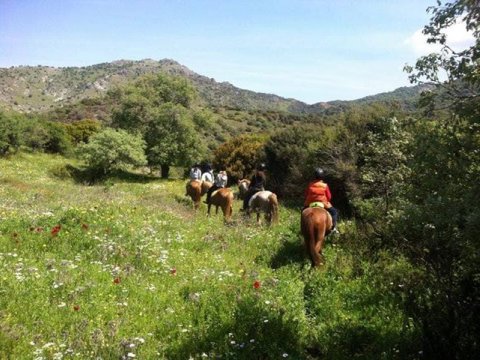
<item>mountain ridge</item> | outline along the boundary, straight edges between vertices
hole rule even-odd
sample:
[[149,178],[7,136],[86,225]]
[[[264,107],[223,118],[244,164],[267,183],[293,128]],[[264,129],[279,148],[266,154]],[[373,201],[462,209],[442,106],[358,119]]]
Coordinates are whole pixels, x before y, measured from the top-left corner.
[[[199,97],[203,105],[214,107],[222,107],[243,110],[266,110],[281,111],[293,113],[317,113],[334,106],[350,103],[375,101],[375,94],[358,100],[342,101],[320,102],[310,105],[296,99],[286,98],[273,94],[257,92],[239,88],[228,82],[218,82],[213,78],[201,75],[172,59],[152,60],[154,59],[132,60],[119,59],[114,61],[79,67],[25,66],[18,66],[7,68],[0,68],[0,83],[4,86],[0,87],[0,108],[22,112],[46,112],[55,108],[73,104],[85,99],[102,97],[107,91],[113,87],[133,80],[139,76],[154,73],[165,73],[170,75],[187,77],[199,91]],[[390,92],[378,94],[386,98],[391,94],[400,89],[412,89],[416,87],[403,87]],[[419,93],[419,90],[403,90],[408,92],[407,98]]]

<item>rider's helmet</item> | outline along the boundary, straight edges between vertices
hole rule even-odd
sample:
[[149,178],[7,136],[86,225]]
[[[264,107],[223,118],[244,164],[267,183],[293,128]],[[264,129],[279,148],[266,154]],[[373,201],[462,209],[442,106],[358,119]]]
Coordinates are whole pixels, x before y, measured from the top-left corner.
[[256,169],[259,171],[263,171],[267,168],[266,167],[265,163],[261,163],[257,165]]
[[314,173],[315,179],[320,180],[324,180],[325,178],[325,171],[321,168],[319,167],[315,169]]
[[205,171],[211,171],[212,170],[212,166],[210,164],[206,164],[205,167]]

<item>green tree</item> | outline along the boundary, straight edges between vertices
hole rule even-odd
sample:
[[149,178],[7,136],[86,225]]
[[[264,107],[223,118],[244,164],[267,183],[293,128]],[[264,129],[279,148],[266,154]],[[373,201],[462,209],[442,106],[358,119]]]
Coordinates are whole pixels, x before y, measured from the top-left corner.
[[[436,7],[431,7],[432,18],[423,31],[430,43],[439,44],[442,48],[440,52],[419,58],[414,67],[406,66],[412,82],[435,82],[437,89],[424,97],[423,104],[427,105],[432,119],[418,122],[411,147],[412,155],[410,166],[414,175],[406,192],[410,201],[406,215],[398,229],[413,259],[425,266],[427,275],[424,290],[416,293],[416,297],[409,308],[423,328],[426,357],[431,358],[471,359],[480,357],[480,311],[480,245],[478,237],[480,230],[480,151],[480,109],[479,105],[480,85],[480,11],[478,0],[459,0],[443,4],[439,0]],[[474,44],[463,51],[455,51],[448,46],[446,31],[454,22],[462,24],[474,35]],[[441,114],[434,111],[440,108],[447,109]]]
[[249,176],[253,171],[257,165],[257,164],[265,160],[264,147],[268,137],[264,135],[245,135],[241,136],[235,137],[224,143],[214,150],[214,157],[213,161],[214,165],[217,169],[225,169],[229,174],[231,179],[235,181]]
[[17,151],[21,144],[21,129],[18,116],[14,116],[0,111],[0,156],[4,156]]
[[282,196],[293,198],[302,201],[304,188],[308,181],[312,176],[314,168],[321,165],[316,162],[316,154],[321,147],[328,141],[325,129],[317,126],[308,125],[306,126],[291,126],[273,135],[266,144],[265,148],[268,170],[270,176],[269,181],[273,191]]
[[90,138],[90,142],[81,146],[78,151],[80,156],[86,163],[88,168],[99,174],[105,175],[115,170],[126,170],[133,166],[141,166],[146,165],[146,159],[144,151],[145,144],[141,137],[130,134],[123,130],[116,130],[108,128],[94,135]]
[[203,145],[199,144],[191,119],[191,115],[189,111],[181,105],[169,102],[162,105],[153,111],[155,112],[149,125],[149,129],[144,136],[147,146],[147,160],[150,165],[160,165],[163,178],[167,178],[169,173],[169,168],[171,164],[182,166],[189,165],[194,159],[198,160],[198,154],[204,152],[198,150],[203,149]]
[[67,134],[68,133],[72,140],[73,144],[77,145],[81,143],[87,143],[90,137],[100,131],[101,127],[101,123],[97,120],[91,119],[82,119],[84,120],[77,121],[66,125]]
[[113,126],[125,129],[131,132],[139,132],[146,142],[146,151],[149,167],[161,167],[163,179],[168,177],[170,166],[188,166],[193,161],[200,158],[206,149],[200,142],[192,124],[192,117],[194,112],[190,107],[196,95],[195,88],[184,78],[161,75],[154,76],[145,76],[133,83],[111,92],[110,95],[120,104],[113,114]]

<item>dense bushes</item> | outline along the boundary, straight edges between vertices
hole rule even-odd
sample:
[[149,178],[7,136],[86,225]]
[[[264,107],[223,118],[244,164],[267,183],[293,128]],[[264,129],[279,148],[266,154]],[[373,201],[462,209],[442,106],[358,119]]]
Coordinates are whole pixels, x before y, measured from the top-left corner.
[[15,152],[22,147],[34,151],[42,151],[50,153],[58,153],[66,155],[70,153],[72,146],[70,138],[63,124],[48,121],[20,114],[0,112],[0,155],[6,155],[10,153]]

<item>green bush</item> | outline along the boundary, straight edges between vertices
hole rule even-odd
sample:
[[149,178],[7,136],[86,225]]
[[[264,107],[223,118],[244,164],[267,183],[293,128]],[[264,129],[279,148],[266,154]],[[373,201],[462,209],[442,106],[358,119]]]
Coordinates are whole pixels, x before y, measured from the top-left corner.
[[0,156],[4,156],[17,151],[21,144],[21,130],[18,117],[8,114],[0,112]]
[[144,151],[145,147],[145,143],[140,136],[132,135],[123,130],[114,130],[109,128],[91,137],[90,142],[84,145],[79,148],[79,155],[86,163],[88,169],[94,170],[100,175],[104,175],[110,173],[115,170],[125,170],[132,166],[141,166],[146,164],[146,159]]

